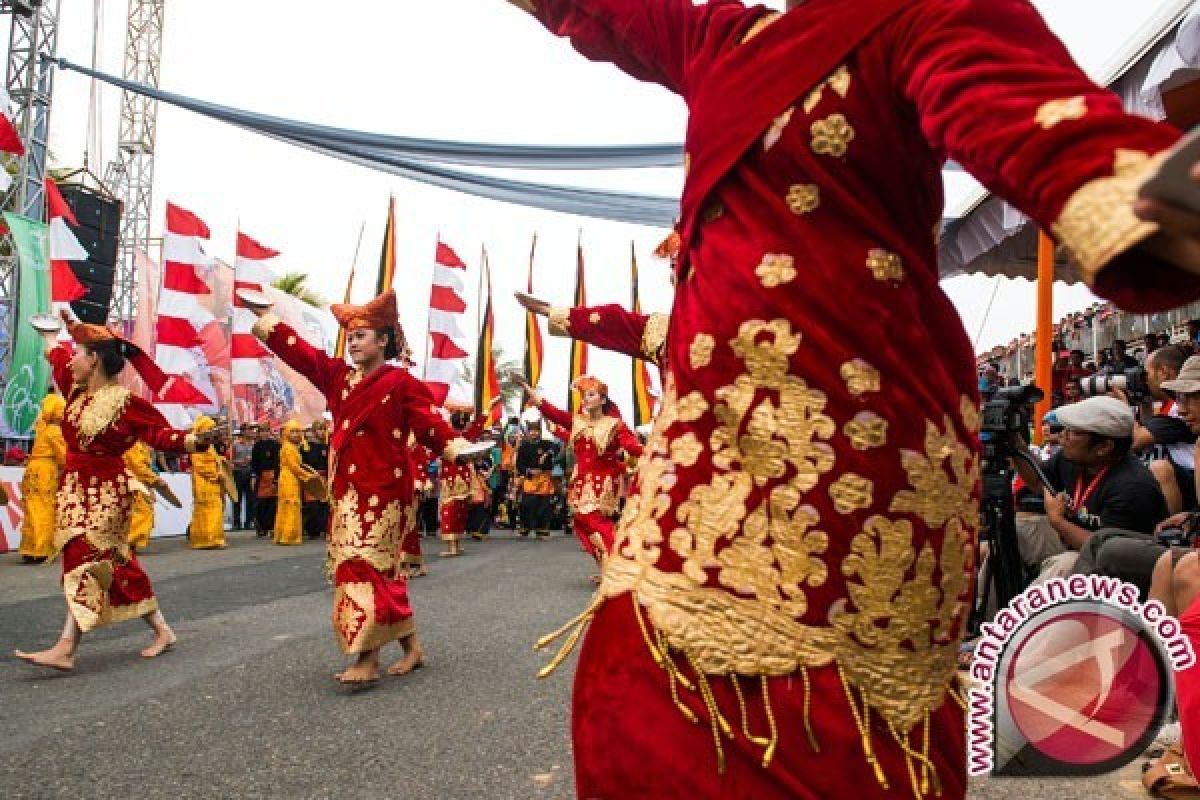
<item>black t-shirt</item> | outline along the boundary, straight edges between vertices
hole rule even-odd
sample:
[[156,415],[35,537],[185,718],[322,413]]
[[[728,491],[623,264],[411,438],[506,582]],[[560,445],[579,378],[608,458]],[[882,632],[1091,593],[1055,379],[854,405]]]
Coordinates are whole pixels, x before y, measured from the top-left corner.
[[553,443],[545,440],[531,441],[522,442],[517,451],[516,464],[516,469],[519,474],[524,475],[530,470],[549,470],[553,468],[557,450]]
[[[1103,528],[1118,528],[1151,534],[1158,523],[1167,516],[1166,502],[1157,481],[1146,466],[1132,455],[1127,455],[1124,459],[1111,467],[1071,518],[1074,523],[1092,532]],[[1073,499],[1077,491],[1086,492],[1094,476],[1083,481],[1082,489],[1078,486],[1079,468],[1064,458],[1061,451],[1042,463],[1045,474],[1059,489]]]
[[256,475],[260,475],[267,470],[279,471],[279,454],[281,445],[278,441],[270,439],[256,441],[252,449],[251,460],[251,469]]
[[328,445],[322,442],[317,442],[309,441],[307,450],[302,449],[301,454],[302,463],[320,472],[325,472],[328,468]]

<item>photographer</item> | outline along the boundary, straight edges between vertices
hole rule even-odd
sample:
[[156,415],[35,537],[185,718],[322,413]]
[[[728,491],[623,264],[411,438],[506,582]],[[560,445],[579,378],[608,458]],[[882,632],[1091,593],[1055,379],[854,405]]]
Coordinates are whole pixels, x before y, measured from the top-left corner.
[[1194,451],[1196,436],[1181,417],[1175,402],[1162,385],[1177,379],[1187,356],[1182,347],[1168,346],[1153,351],[1145,361],[1145,388],[1140,397],[1131,398],[1126,389],[1114,387],[1109,392],[1114,398],[1131,404],[1134,399],[1141,400],[1138,404],[1139,423],[1135,428],[1133,450],[1146,463],[1158,481],[1166,499],[1169,513],[1175,514],[1186,508],[1195,508],[1197,500],[1194,474],[1195,468]]
[[[1021,459],[1014,460],[1020,475],[1030,489],[1043,488],[1045,515],[1020,515],[1017,520],[1018,543],[1024,563],[1040,569],[1040,579],[1065,576],[1073,570],[1080,551],[1098,536],[1092,547],[1109,538],[1125,536],[1149,539],[1157,523],[1168,515],[1162,493],[1148,469],[1131,454],[1135,422],[1129,406],[1111,397],[1092,397],[1056,410],[1058,422],[1063,426],[1061,450],[1041,465],[1053,487],[1043,486],[1035,470]],[[1024,443],[1013,441],[1014,449]]]

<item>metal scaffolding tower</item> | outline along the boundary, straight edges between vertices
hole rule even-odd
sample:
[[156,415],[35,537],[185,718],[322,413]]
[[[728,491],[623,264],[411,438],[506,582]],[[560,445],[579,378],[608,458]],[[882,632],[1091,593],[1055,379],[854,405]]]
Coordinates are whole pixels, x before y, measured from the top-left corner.
[[[17,160],[12,183],[0,199],[0,207],[36,219],[44,219],[45,199],[44,186],[54,70],[41,56],[56,56],[60,0],[47,0],[42,4],[0,2],[0,26],[7,19],[10,31],[5,86],[12,100],[15,126],[26,146],[26,154]],[[15,255],[10,240],[0,243],[0,378],[6,382],[9,371],[12,335],[15,324],[18,273]]]
[[[110,314],[112,320],[134,320],[136,311],[137,275],[134,260],[134,250],[149,252],[155,146],[157,127],[157,101],[126,91],[122,95],[117,159],[107,168],[105,183],[123,204],[118,261]],[[159,86],[165,0],[129,0],[123,78],[155,87]]]

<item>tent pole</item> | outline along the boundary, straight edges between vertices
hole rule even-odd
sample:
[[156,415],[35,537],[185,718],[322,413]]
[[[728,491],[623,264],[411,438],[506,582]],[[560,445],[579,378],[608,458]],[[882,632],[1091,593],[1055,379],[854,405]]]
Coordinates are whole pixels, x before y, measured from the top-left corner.
[[1041,443],[1041,418],[1052,408],[1053,358],[1053,290],[1055,259],[1055,246],[1053,240],[1043,231],[1039,231],[1038,252],[1037,333],[1035,363],[1035,384],[1045,392],[1045,399],[1036,406],[1036,413],[1033,427],[1035,440]]

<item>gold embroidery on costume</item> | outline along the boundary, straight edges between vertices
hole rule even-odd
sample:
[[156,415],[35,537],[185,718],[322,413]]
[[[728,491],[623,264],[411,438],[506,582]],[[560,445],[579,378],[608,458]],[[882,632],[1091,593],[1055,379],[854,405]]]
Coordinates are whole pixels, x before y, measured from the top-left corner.
[[1035,114],[1035,123],[1044,129],[1048,130],[1065,121],[1082,119],[1087,113],[1087,102],[1085,97],[1083,95],[1053,100],[1042,104]]
[[677,409],[678,419],[684,422],[693,422],[701,418],[709,409],[709,405],[703,396],[699,391],[693,391],[679,400]]
[[439,481],[440,496],[443,501],[465,500],[471,496],[471,479],[470,474],[447,474],[450,470],[445,470]]
[[900,283],[903,279],[905,274],[902,259],[897,255],[882,249],[875,248],[869,251],[866,265],[876,280],[881,282]]
[[880,375],[878,371],[864,360],[856,358],[842,365],[840,371],[841,377],[846,383],[848,392],[856,397],[869,392],[878,392],[880,388]]
[[960,397],[960,415],[963,421],[964,426],[969,434],[979,434],[981,427],[980,413],[978,406],[968,397],[964,395]]
[[578,442],[585,437],[591,440],[598,454],[603,454],[608,448],[620,425],[621,421],[616,417],[605,415],[597,419],[593,419],[583,414],[576,414],[573,422],[570,436],[573,444]]
[[70,403],[66,411],[66,416],[76,430],[78,440],[82,448],[86,450],[96,438],[100,436],[115,423],[128,404],[131,396],[130,391],[120,385],[109,384],[90,393],[81,392]]
[[552,307],[547,315],[548,325],[548,330],[551,335],[563,337],[570,337],[570,309],[562,307]]
[[593,311],[589,316],[589,322],[594,325],[601,323],[601,316],[599,312]]
[[341,648],[345,654],[359,653],[377,648],[391,641],[411,634],[415,629],[414,620],[410,617],[389,625],[381,625],[374,622],[376,615],[373,585],[368,582],[346,582],[336,587],[333,614],[333,624]]
[[1132,209],[1140,186],[1158,167],[1167,154],[1162,152],[1136,165],[1127,161],[1116,176],[1093,179],[1075,191],[1067,201],[1052,228],[1054,234],[1079,266],[1083,277],[1089,284],[1093,283],[1098,273],[1113,259],[1156,233],[1159,226],[1136,217]]
[[912,489],[899,491],[892,500],[889,511],[910,513],[920,518],[931,528],[943,528],[951,518],[957,518],[966,525],[971,521],[963,517],[975,488],[974,461],[969,450],[957,438],[950,417],[945,417],[945,432],[940,431],[934,423],[927,421],[923,453],[907,450],[900,450],[902,465]]
[[820,200],[819,187],[815,184],[795,184],[790,187],[786,200],[787,205],[791,212],[799,216],[812,212],[818,208]]
[[378,510],[376,520],[372,523],[366,519],[361,508],[359,495],[353,486],[348,486],[343,495],[335,502],[328,541],[328,557],[332,571],[345,561],[358,558],[385,573],[394,569],[398,550],[406,526],[412,524],[415,517],[415,508],[410,504],[406,506],[398,498]]
[[620,506],[620,484],[614,475],[604,475],[602,476],[581,476],[572,481],[568,489],[568,505],[574,513],[583,514],[598,512],[606,516],[614,515]]
[[715,340],[710,334],[698,333],[694,338],[689,348],[689,363],[692,369],[700,369],[710,365],[715,345]]
[[114,478],[97,481],[94,477],[85,488],[81,474],[75,471],[68,471],[64,474],[56,508],[54,544],[55,552],[59,551],[73,538],[83,535],[94,549],[100,552],[115,550],[122,554],[127,553],[127,536],[132,506],[132,496],[129,492],[126,473],[120,472]]
[[669,314],[655,313],[648,315],[641,342],[642,354],[649,360],[661,366],[664,347],[666,342],[670,321]]
[[689,432],[672,441],[670,445],[671,459],[679,466],[690,467],[695,465],[703,451],[703,447],[694,433]]
[[755,22],[743,37],[740,44],[744,44],[756,36],[777,20],[781,15],[777,12],[767,14]]
[[849,514],[870,507],[873,501],[873,482],[861,476],[851,473],[846,473],[841,476],[829,486],[829,494],[834,503],[835,510],[841,514]]
[[1149,154],[1143,151],[1132,150],[1121,148],[1117,148],[1114,153],[1113,175],[1120,176],[1139,168],[1150,158]]
[[813,122],[811,128],[812,137],[811,146],[813,152],[819,155],[829,155],[836,158],[845,156],[849,144],[856,136],[855,131],[842,114],[836,113],[824,119]]
[[780,140],[795,111],[795,107],[789,107],[787,110],[775,118],[763,138],[763,147],[764,151],[769,150]]
[[273,331],[283,320],[273,312],[267,312],[260,316],[255,322],[252,327],[252,333],[260,340],[265,342]]
[[842,65],[828,78],[820,83],[807,95],[803,105],[806,114],[811,114],[820,102],[827,86],[843,99],[848,95],[851,82],[851,75],[847,66]]
[[888,422],[871,411],[860,412],[843,426],[843,431],[854,449],[863,451],[882,446],[887,442]]
[[790,255],[782,254],[768,254],[763,257],[762,261],[755,271],[763,286],[767,288],[773,288],[792,281],[797,277],[797,271],[794,266],[794,260]]

